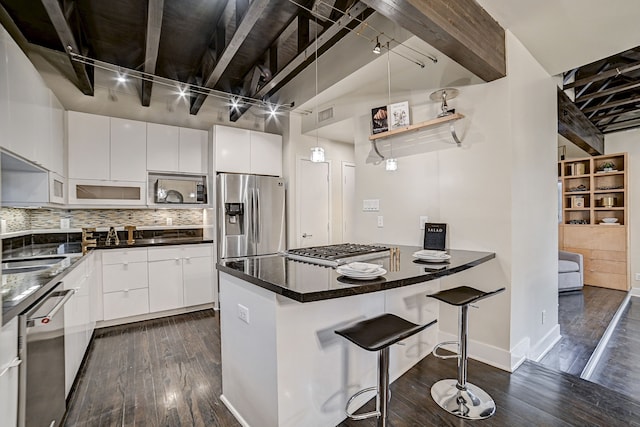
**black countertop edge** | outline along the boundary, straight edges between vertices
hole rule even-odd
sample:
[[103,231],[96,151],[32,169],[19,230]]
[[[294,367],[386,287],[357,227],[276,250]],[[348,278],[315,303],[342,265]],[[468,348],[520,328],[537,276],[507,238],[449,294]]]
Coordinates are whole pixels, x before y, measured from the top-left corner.
[[120,240],[119,245],[110,245],[108,246],[101,242],[94,249],[106,250],[113,249],[139,248],[144,247],[169,246],[193,244],[200,244],[213,243],[214,239],[196,238],[154,238],[150,239],[139,239],[129,246],[126,241]]
[[40,300],[40,298],[48,293],[53,288],[63,280],[66,275],[67,275],[83,262],[86,257],[80,256],[70,257],[74,260],[69,266],[48,281],[33,293],[27,296],[23,301],[12,307],[7,308],[3,307],[2,316],[2,324],[5,324],[26,310],[35,303]]
[[[225,265],[216,264],[216,268],[221,271],[263,288],[301,303],[311,302],[344,297],[357,295],[380,291],[402,287],[429,281],[454,274],[484,263],[496,257],[495,253],[489,252],[476,252],[484,255],[475,260],[449,269],[437,270],[422,274],[397,280],[388,280],[384,277],[369,281],[365,285],[360,282],[354,283],[354,287],[346,283],[344,288],[331,289],[313,292],[298,292],[261,279],[257,277],[229,267]],[[330,268],[323,266],[317,266],[320,268]]]

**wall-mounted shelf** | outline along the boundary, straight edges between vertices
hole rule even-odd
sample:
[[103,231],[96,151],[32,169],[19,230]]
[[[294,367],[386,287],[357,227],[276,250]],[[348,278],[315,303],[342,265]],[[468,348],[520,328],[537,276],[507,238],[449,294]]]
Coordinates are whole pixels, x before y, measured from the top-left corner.
[[[423,129],[433,127],[447,123],[452,123],[465,117],[464,115],[457,113],[426,121],[416,124],[376,134],[369,137],[369,141],[375,141],[379,139],[385,138],[398,135],[409,132],[422,130]],[[452,136],[459,146],[460,142],[455,134],[455,131],[452,127]]]

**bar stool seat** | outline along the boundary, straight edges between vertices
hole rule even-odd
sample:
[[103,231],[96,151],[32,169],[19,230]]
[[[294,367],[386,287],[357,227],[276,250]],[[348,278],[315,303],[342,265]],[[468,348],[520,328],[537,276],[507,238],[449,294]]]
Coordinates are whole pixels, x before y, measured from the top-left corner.
[[[372,318],[361,321],[334,332],[366,350],[378,352],[378,376],[377,387],[370,387],[359,391],[350,397],[345,408],[347,416],[354,420],[360,420],[372,417],[378,417],[378,427],[387,427],[387,409],[390,398],[389,381],[389,347],[419,332],[436,323],[437,319],[422,325],[410,322],[393,314],[386,313]],[[368,413],[356,414],[349,410],[350,405],[354,399],[364,393],[376,390],[376,410]]]
[[[458,362],[458,372],[457,379],[446,379],[436,382],[431,389],[431,396],[437,404],[449,412],[459,417],[467,419],[486,419],[495,413],[496,406],[491,396],[479,387],[467,382],[467,365],[468,359],[467,354],[468,332],[468,308],[471,304],[504,291],[504,287],[496,290],[487,292],[466,286],[462,286],[442,291],[427,296],[451,305],[460,307],[459,314],[459,340],[444,342],[436,345],[432,353],[436,357],[444,359],[457,358]],[[445,344],[457,344],[459,351],[453,355],[442,355],[437,352]]]

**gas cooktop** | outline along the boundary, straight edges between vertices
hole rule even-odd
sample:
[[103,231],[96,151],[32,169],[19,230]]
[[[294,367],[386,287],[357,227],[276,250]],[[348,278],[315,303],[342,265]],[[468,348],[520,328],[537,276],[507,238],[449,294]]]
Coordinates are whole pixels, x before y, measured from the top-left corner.
[[368,260],[385,256],[385,252],[389,252],[389,248],[385,246],[345,243],[341,244],[290,249],[285,252],[286,256],[291,259],[316,264],[324,265],[333,267],[350,262]]

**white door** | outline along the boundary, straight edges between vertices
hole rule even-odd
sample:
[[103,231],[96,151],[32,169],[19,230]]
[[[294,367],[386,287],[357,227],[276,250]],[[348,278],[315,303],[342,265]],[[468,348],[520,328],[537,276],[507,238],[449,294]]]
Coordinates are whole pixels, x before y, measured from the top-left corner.
[[355,196],[355,164],[343,162],[342,165],[342,242],[354,242],[354,231],[356,207]]
[[299,247],[305,247],[328,244],[330,232],[330,198],[329,175],[330,167],[328,162],[315,163],[301,157],[298,162],[298,180],[297,184],[299,223],[297,241]]

